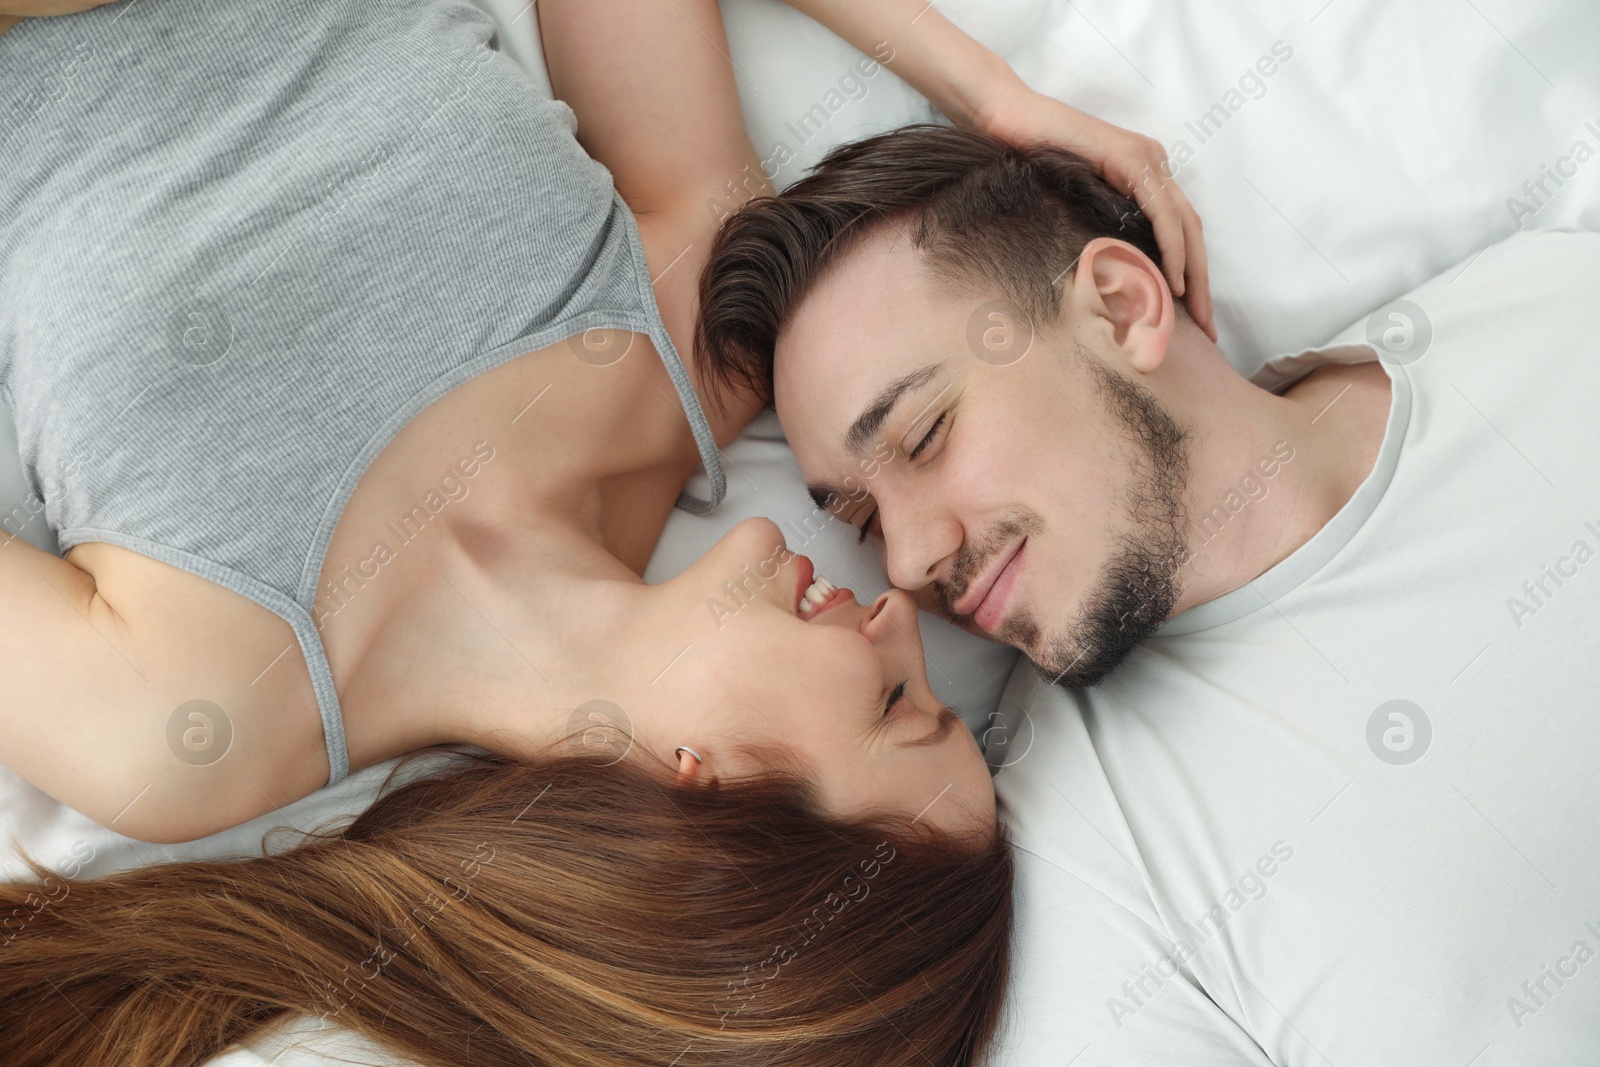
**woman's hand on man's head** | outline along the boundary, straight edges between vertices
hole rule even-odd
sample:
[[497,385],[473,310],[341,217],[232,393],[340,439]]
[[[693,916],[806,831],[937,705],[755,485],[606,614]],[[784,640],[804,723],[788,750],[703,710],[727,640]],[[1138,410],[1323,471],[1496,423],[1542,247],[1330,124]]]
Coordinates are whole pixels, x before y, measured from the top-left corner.
[[1190,316],[1214,342],[1217,338],[1200,218],[1172,176],[1165,148],[1157,140],[1111,124],[1028,88],[1018,78],[1009,90],[989,96],[980,123],[986,132],[1013,143],[1047,142],[1070,150],[1094,163],[1109,184],[1135,199],[1143,213],[1151,220],[1163,260],[1162,268],[1174,295],[1185,299]]
[[1152,222],[1165,276],[1174,295],[1185,298],[1190,316],[1215,342],[1216,336],[1200,219],[1173,179],[1164,148],[1157,141],[1103,121],[1030,89],[1002,58],[957,27],[924,0],[786,0],[790,4],[881,61],[959,126],[976,129],[1014,143],[1046,142],[1075,152],[1095,165],[1108,183],[1133,199]]

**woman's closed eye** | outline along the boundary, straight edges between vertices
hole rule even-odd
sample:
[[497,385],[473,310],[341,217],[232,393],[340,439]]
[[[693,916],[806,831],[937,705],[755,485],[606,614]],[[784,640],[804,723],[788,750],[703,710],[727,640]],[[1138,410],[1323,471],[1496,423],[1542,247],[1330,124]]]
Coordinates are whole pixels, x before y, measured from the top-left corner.
[[881,717],[886,718],[899,700],[903,698],[907,685],[907,680],[901,680],[891,691],[885,703],[884,710]]

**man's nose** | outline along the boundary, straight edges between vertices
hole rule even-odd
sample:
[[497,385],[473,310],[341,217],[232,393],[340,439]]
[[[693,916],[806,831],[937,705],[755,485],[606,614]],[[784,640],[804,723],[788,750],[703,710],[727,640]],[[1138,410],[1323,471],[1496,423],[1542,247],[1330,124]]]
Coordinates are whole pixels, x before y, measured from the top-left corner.
[[886,500],[880,498],[878,519],[884,540],[886,574],[892,584],[905,590],[920,590],[938,579],[941,565],[961,547],[963,530],[956,517],[930,497],[913,493],[895,494]]

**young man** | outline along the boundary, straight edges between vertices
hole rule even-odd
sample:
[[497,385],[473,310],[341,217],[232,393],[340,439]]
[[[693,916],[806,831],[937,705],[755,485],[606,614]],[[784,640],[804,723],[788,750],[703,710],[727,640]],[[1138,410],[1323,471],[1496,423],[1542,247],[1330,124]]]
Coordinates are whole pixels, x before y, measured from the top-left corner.
[[1592,295],[1600,284],[1600,235],[1524,233],[1313,350],[1279,358],[1246,381],[1171,298],[1146,221],[1083,161],[1054,148],[1015,149],[963,131],[915,127],[843,149],[778,200],[754,205],[724,228],[702,286],[701,346],[728,380],[767,387],[816,499],[882,546],[889,578],[958,623],[1023,650],[1040,670],[1015,682],[1001,711],[1013,736],[997,786],[1019,844],[1021,931],[1008,1062],[1062,1064],[1591,1063],[1600,1045],[1600,982],[1582,968],[1600,952],[1600,718],[1594,715],[1600,586],[1585,566],[1600,550],[1600,484],[1592,409],[1600,378]]

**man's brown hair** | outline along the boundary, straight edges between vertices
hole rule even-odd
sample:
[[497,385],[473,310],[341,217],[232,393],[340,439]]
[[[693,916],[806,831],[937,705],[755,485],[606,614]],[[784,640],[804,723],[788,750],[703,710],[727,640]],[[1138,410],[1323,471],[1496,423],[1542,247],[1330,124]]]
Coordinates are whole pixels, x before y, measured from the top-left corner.
[[1159,265],[1161,258],[1151,223],[1133,200],[1107,185],[1089,160],[1048,144],[1013,145],[982,133],[923,123],[834,148],[811,173],[779,196],[756,199],[728,219],[718,234],[701,279],[697,347],[714,391],[745,387],[770,398],[776,340],[797,307],[830,266],[863,241],[890,226],[903,232],[939,278],[960,292],[1002,296],[1033,326],[1055,320],[1059,311],[1058,282],[1072,269],[1087,242],[1102,236],[1128,241]]

